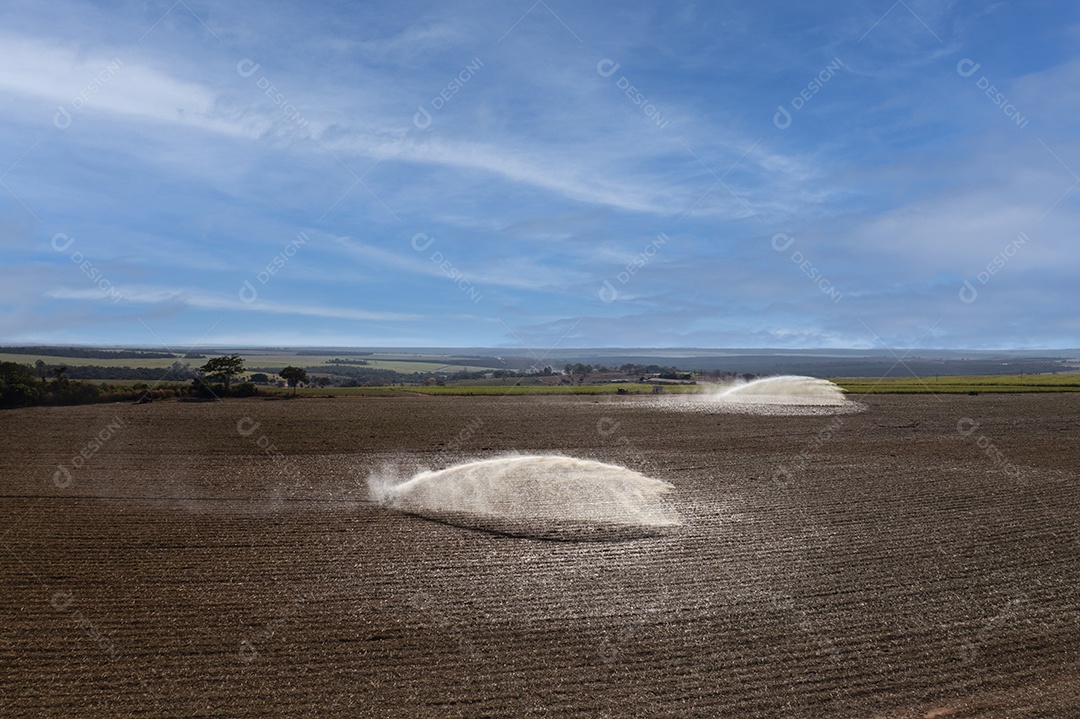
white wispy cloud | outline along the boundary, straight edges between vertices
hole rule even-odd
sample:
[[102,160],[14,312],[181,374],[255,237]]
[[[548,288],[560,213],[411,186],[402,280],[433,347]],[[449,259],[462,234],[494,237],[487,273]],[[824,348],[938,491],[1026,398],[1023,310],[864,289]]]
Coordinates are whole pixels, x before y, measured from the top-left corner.
[[[257,298],[248,304],[240,299],[238,290],[236,298],[192,290],[124,286],[117,288],[123,302],[157,305],[178,305],[200,309],[296,315],[345,320],[401,322],[422,319],[419,315],[406,313],[362,310],[343,307],[330,307]],[[97,301],[105,298],[100,290],[75,288],[57,288],[48,292],[48,296],[56,299]]]
[[115,114],[131,119],[197,127],[212,132],[240,136],[251,133],[235,123],[222,120],[215,109],[217,95],[200,84],[179,79],[154,67],[142,57],[134,56],[125,48],[118,48],[113,52],[80,53],[68,44],[46,39],[0,35],[0,91],[44,99],[57,104],[58,127],[70,122],[70,117],[85,112]]
[[[16,1],[0,12],[0,240],[6,249],[0,335],[145,337],[137,318],[152,318],[163,334],[198,335],[207,316],[225,316],[221,337],[302,337],[279,327],[295,321],[316,337],[350,338],[353,322],[374,323],[373,337],[405,344],[513,340],[513,329],[537,346],[564,338],[575,343],[858,345],[868,340],[862,317],[890,344],[912,341],[940,320],[928,341],[1033,344],[1076,336],[1076,323],[1062,309],[1076,306],[1075,226],[1080,219],[1080,147],[1072,127],[1080,62],[1069,38],[1080,11],[1063,5],[1052,20],[1005,3],[981,8],[922,0],[817,7],[798,3],[733,8],[700,4],[661,10],[642,2],[533,9],[481,2],[418,9],[386,2],[318,7],[201,4],[123,7],[61,0],[55,6]],[[123,302],[111,304],[49,240],[60,231],[78,239],[74,246],[123,293]],[[1030,238],[968,305],[957,299],[958,283],[976,276],[1020,231]],[[605,307],[596,293],[662,231],[671,238]],[[257,278],[301,230],[311,238],[265,288]],[[843,303],[829,303],[793,256],[795,249],[844,293]],[[1020,128],[980,84],[984,74],[1031,123]],[[483,302],[461,304],[454,276],[483,293]],[[817,91],[810,83],[835,57],[844,66]],[[778,231],[798,239],[786,254],[769,246]],[[787,130],[771,122],[780,102],[794,113]],[[670,122],[659,128],[642,109],[646,97]],[[473,59],[483,63],[463,86],[452,83]],[[434,113],[430,127],[413,124],[418,104]],[[982,65],[970,78],[956,71],[965,56]],[[237,296],[246,279],[260,295],[250,304]],[[420,252],[409,241],[417,232],[436,240]],[[611,77],[597,71],[603,57],[621,64]]]

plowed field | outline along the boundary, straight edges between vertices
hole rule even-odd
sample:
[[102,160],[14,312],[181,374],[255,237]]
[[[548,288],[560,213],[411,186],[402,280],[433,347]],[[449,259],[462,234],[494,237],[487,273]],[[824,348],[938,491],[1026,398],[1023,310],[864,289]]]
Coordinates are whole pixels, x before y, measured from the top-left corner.
[[[277,717],[1080,717],[1080,401],[1069,395],[867,396],[860,414],[781,416],[673,411],[664,397],[352,398],[36,408],[0,412],[0,717]],[[625,465],[677,486],[671,502],[685,523],[661,536],[615,541],[549,541],[496,535],[394,513],[367,500],[366,480],[373,471],[403,473],[513,452],[560,453]]]

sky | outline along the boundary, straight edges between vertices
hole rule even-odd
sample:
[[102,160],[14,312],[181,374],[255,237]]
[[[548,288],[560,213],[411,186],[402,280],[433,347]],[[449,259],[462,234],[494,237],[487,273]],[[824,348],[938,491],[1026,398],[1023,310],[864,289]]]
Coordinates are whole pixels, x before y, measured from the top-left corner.
[[1080,136],[1080,5],[1069,2],[945,2],[938,0],[839,0],[835,2],[577,2],[550,0],[431,2],[88,2],[7,0],[0,16],[0,343],[121,345],[180,350],[212,346],[525,347],[539,352],[561,347],[976,348],[1042,349],[1080,346]]

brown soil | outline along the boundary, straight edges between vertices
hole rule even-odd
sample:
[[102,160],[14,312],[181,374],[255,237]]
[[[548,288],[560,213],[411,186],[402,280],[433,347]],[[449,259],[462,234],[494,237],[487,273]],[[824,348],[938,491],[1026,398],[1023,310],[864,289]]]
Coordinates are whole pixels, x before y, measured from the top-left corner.
[[[669,411],[660,397],[572,397],[250,400],[26,409],[0,415],[0,716],[639,717],[1080,717],[1080,401],[1069,395],[868,396],[864,413],[833,416],[769,416]],[[434,468],[511,451],[559,453],[622,464],[677,486],[672,500],[685,522],[676,532],[628,541],[556,542],[502,536],[394,513],[366,500],[370,473]]]

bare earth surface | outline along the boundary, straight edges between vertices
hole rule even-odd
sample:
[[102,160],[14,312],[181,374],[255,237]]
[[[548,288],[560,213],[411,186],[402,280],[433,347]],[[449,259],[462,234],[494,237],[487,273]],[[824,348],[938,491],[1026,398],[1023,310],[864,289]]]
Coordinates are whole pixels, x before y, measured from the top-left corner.
[[[1080,717],[1080,400],[1069,395],[869,396],[861,414],[780,416],[675,410],[664,397],[571,397],[253,400],[25,409],[0,415],[0,717],[208,716],[431,717]],[[369,474],[433,469],[513,451],[564,454],[620,464],[676,485],[670,502],[685,524],[663,536],[596,542],[512,538],[398,514],[366,500]]]

